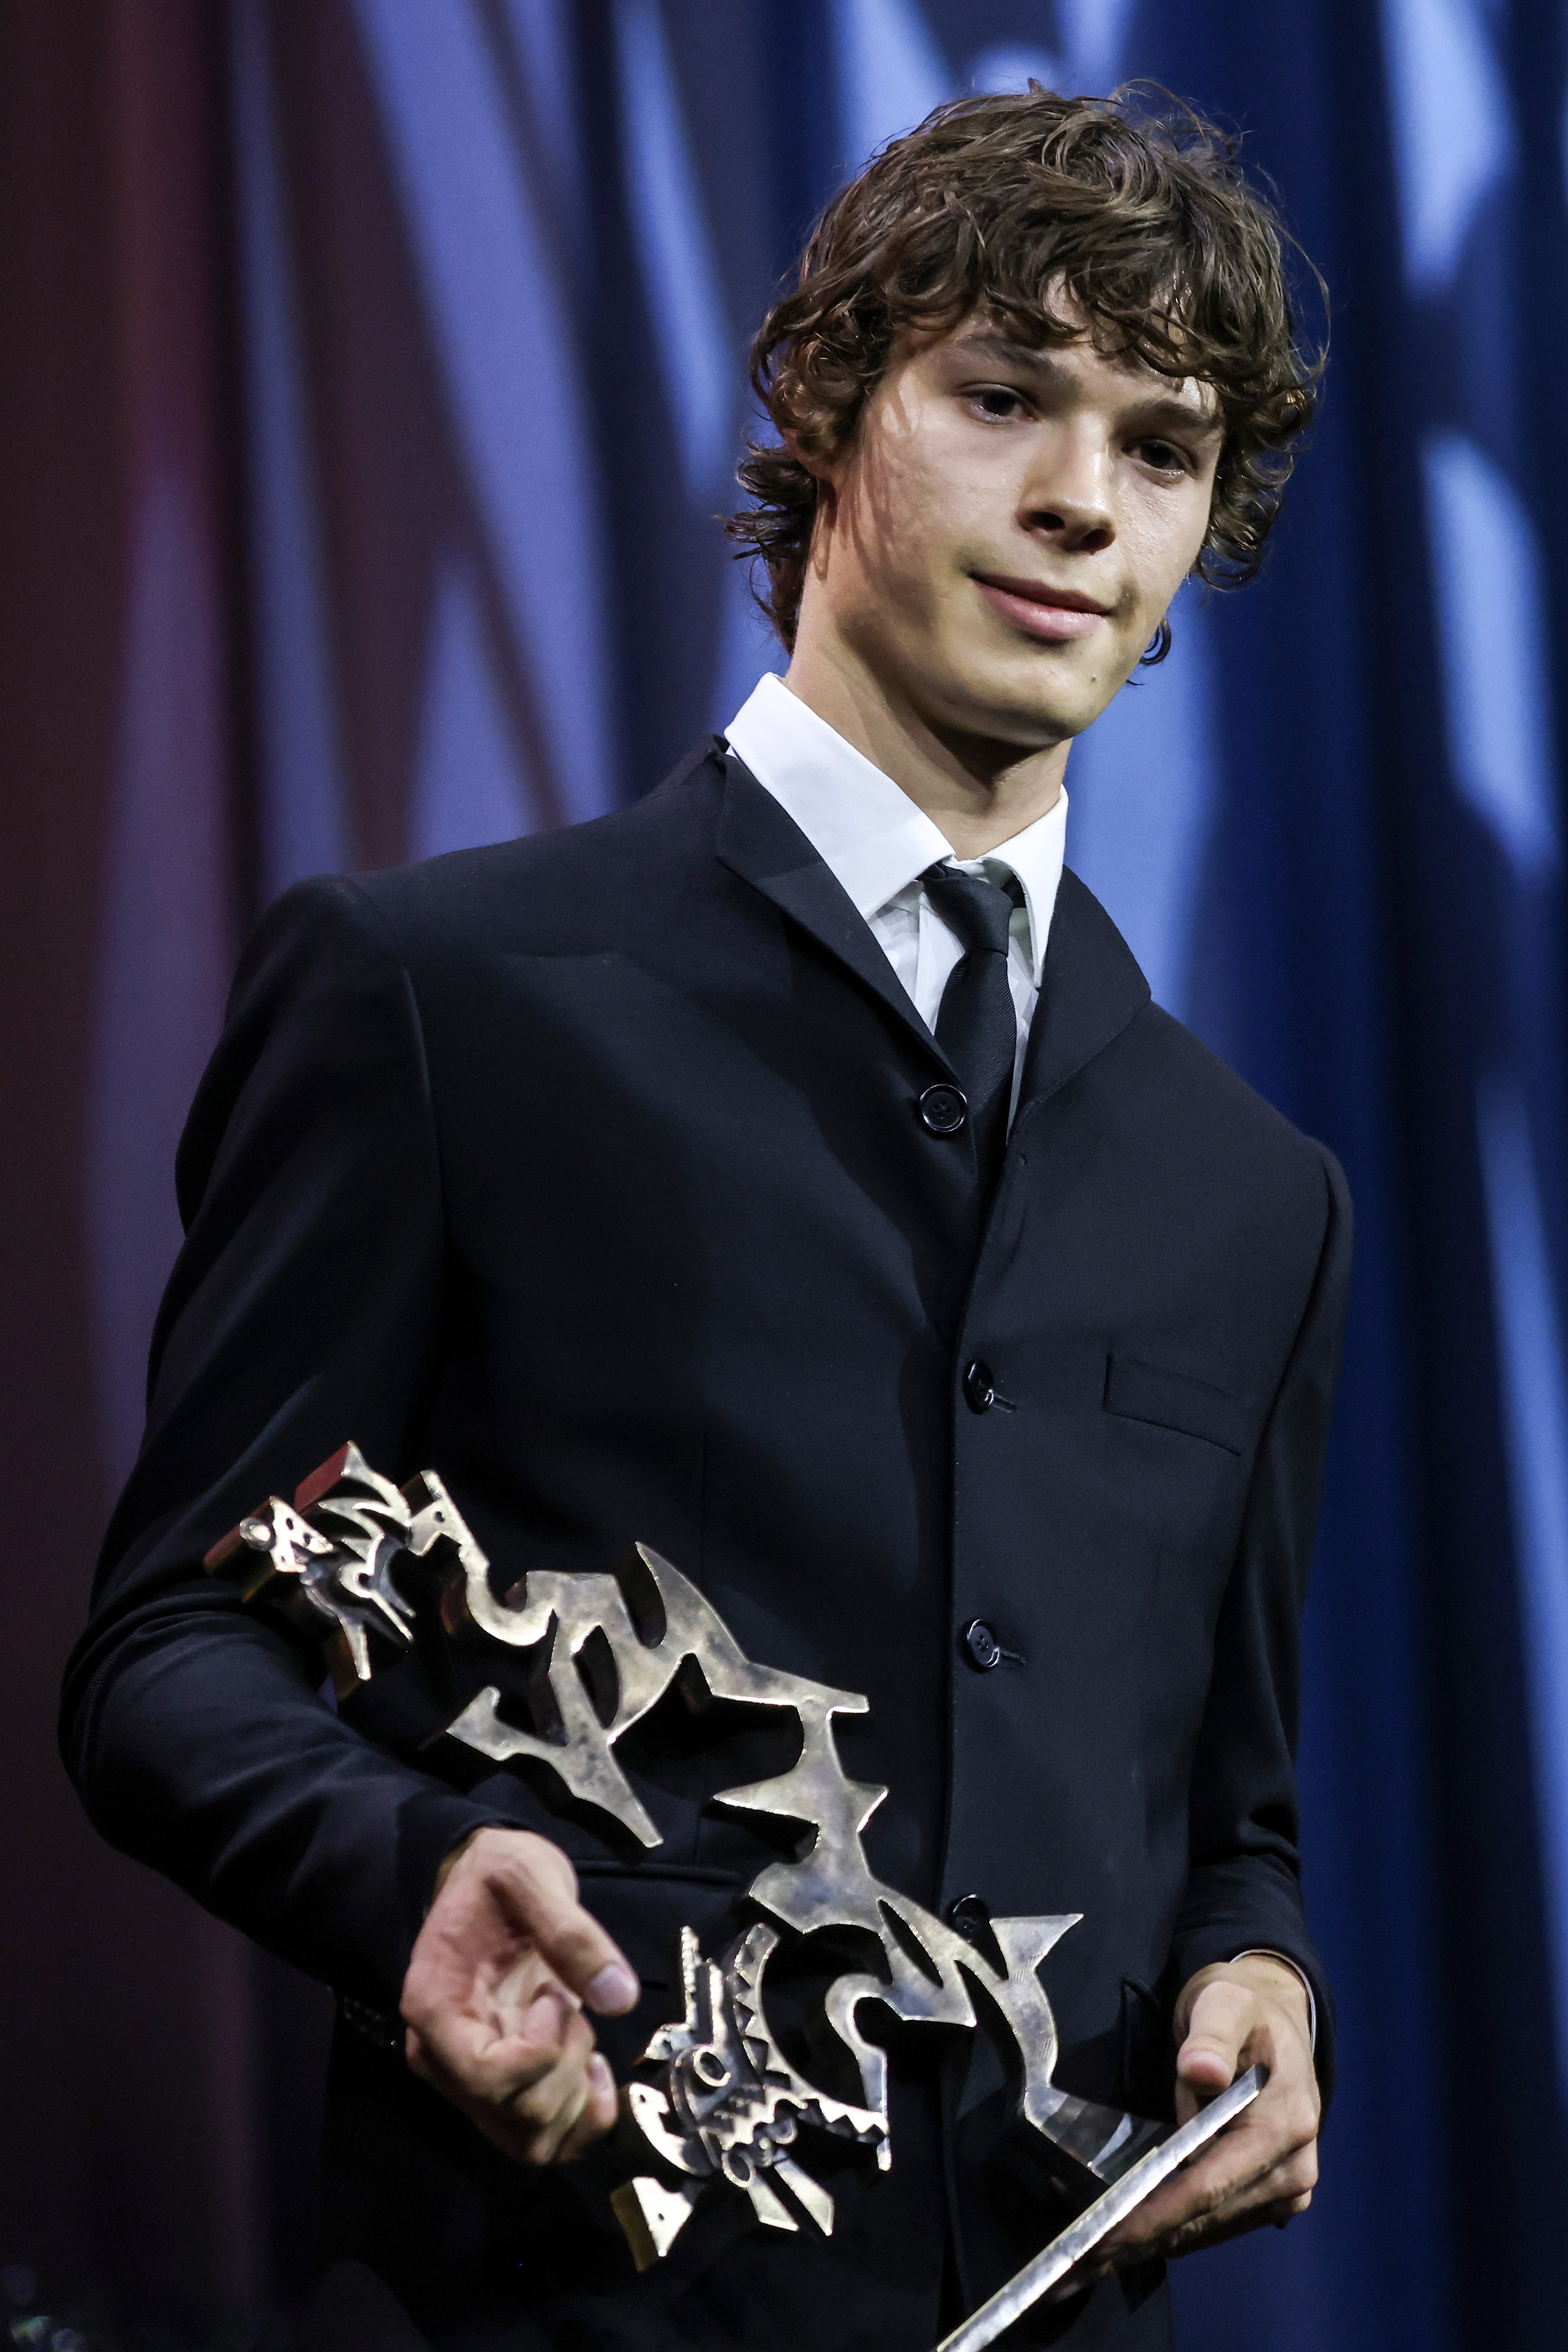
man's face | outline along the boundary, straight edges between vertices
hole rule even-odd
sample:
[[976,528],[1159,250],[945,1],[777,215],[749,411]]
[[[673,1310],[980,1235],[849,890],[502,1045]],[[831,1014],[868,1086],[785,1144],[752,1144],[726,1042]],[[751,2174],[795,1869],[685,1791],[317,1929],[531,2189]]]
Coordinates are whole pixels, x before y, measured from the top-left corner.
[[803,605],[802,632],[827,625],[889,698],[905,702],[939,733],[1008,745],[1026,754],[1078,734],[1096,718],[1131,673],[1202,547],[1222,436],[1212,390],[1099,353],[1087,339],[1037,351],[1010,340],[1005,329],[978,314],[942,339],[912,340],[898,352],[867,407],[854,449],[833,469]]

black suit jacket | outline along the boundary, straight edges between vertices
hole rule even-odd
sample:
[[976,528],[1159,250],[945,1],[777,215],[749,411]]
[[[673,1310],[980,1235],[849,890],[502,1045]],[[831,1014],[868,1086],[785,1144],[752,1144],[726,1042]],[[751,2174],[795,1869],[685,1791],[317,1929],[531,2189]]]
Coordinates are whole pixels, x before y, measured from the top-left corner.
[[[929,1133],[918,1097],[950,1073],[862,919],[792,821],[720,745],[638,806],[575,830],[287,894],[252,940],[178,1161],[187,1238],[157,1326],[146,1444],[108,1537],[92,1620],[68,1673],[64,1748],[98,1826],[263,1942],[375,2011],[391,2012],[440,1857],[479,1820],[519,1821],[559,1839],[650,1991],[608,2047],[624,2064],[661,2010],[676,1926],[716,1935],[763,1856],[755,1829],[708,1814],[706,1796],[745,1777],[731,1747],[647,1762],[641,1788],[665,1843],[640,1864],[505,1771],[458,1790],[388,1750],[373,1711],[353,1728],[316,1693],[300,1656],[199,1568],[203,1551],[267,1492],[286,1492],[348,1436],[396,1477],[437,1467],[507,1582],[529,1567],[599,1568],[641,1538],[697,1579],[754,1657],[870,1696],[840,1737],[849,1769],[891,1791],[866,1833],[875,1870],[935,1907],[973,1891],[1000,1914],[1082,1911],[1045,1966],[1073,2089],[1146,2108],[1169,2091],[1168,2000],[1197,1967],[1259,1944],[1291,1955],[1317,1986],[1325,2074],[1330,2009],[1300,1909],[1294,1780],[1299,1630],[1348,1279],[1349,1213],[1339,1169],[1159,1009],[1112,924],[1070,872],[1064,876],[1004,1175],[987,1204],[967,1137]],[[929,2343],[942,2238],[953,2237],[975,2296],[1047,2234],[982,2054],[958,2084],[900,2059],[906,2122],[891,2184],[846,2179],[834,2245],[699,2246],[636,2284],[597,2230],[597,2189],[517,2174],[368,2042],[337,2060],[329,2246],[375,2271],[441,2340],[621,2344]],[[1110,2290],[1040,2326],[1085,2343],[1163,2341],[1163,2318]],[[958,1631],[978,1617],[1024,1662],[977,1672]],[[605,2286],[584,2304],[571,2273],[590,2244]]]

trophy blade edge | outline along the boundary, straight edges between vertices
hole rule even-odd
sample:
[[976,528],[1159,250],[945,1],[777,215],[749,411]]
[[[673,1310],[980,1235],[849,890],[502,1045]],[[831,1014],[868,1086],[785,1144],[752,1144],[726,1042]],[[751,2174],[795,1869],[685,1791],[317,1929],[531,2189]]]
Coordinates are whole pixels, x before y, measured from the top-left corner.
[[1266,2069],[1255,2065],[1145,2156],[958,2328],[941,2341],[936,2352],[983,2352],[1089,2252],[1159,2184],[1211,2139],[1258,2096],[1267,2079]]

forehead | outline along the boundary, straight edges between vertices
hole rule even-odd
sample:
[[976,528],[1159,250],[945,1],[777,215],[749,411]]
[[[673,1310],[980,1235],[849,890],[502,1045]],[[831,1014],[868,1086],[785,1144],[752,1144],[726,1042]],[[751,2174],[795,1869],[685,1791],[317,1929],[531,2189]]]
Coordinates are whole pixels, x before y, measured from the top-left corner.
[[924,351],[933,356],[944,354],[1029,373],[1062,396],[1178,406],[1221,431],[1218,397],[1213,383],[1197,376],[1178,378],[1153,368],[1135,352],[1102,348],[1094,339],[1081,311],[1065,302],[1053,308],[1050,324],[1057,331],[1048,341],[1033,341],[1016,325],[984,312],[973,313],[947,332],[921,339]]

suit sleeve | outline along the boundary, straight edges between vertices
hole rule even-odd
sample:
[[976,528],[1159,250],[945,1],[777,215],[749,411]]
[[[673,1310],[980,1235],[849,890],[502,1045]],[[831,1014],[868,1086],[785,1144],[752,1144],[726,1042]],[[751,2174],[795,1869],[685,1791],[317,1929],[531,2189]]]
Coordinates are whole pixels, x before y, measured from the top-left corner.
[[440,1857],[492,1815],[372,1746],[339,1718],[289,1638],[241,1610],[233,1590],[201,1570],[205,1550],[269,1493],[284,1494],[351,1436],[377,1466],[404,1477],[413,1470],[440,1359],[445,1293],[441,1181],[413,985],[374,908],[353,883],[331,879],[299,886],[269,911],[241,963],[223,1037],[198,1094],[180,1150],[176,1178],[186,1235],[154,1332],[145,1442],[105,1540],[89,1623],[67,1668],[61,1749],[91,1819],[105,1837],[289,1960],[362,1999],[393,2010]]
[[1300,1623],[1313,1546],[1349,1290],[1352,1225],[1349,1196],[1339,1163],[1324,1151],[1328,1212],[1320,1255],[1302,1319],[1260,1442],[1246,1507],[1238,1550],[1216,1628],[1214,1668],[1191,1780],[1189,1876],[1173,1944],[1171,1979],[1176,1990],[1198,1969],[1257,1947],[1271,1949],[1293,1961],[1314,1990],[1318,2019],[1317,2066],[1326,2098],[1333,2079],[1333,2018],[1322,1966],[1307,1933],[1302,1906],[1294,1762],[1300,1716]]

